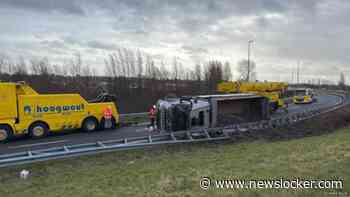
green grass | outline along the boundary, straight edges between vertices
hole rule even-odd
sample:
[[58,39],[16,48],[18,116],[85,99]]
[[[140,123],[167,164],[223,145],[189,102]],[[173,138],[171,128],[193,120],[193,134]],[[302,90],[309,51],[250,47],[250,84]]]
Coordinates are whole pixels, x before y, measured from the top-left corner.
[[[202,176],[220,179],[267,179],[280,178],[291,179],[295,178],[312,179],[344,179],[344,188],[340,191],[339,196],[350,196],[350,129],[342,129],[332,134],[287,141],[268,142],[264,141],[259,141],[239,143],[224,143],[166,146],[158,147],[151,149],[109,153],[46,162],[4,169],[0,169],[0,197],[18,196],[23,197],[31,196],[35,197],[44,196],[48,197],[55,196],[71,197],[88,196],[213,196],[338,196],[331,190],[301,190],[297,191],[287,190],[214,190],[204,191],[199,188],[199,181]],[[20,180],[17,173],[22,169],[29,169],[33,175],[27,180]]]
[[124,124],[130,124],[141,123],[148,122],[150,121],[147,115],[145,116],[140,116],[128,117],[124,117],[119,120]]

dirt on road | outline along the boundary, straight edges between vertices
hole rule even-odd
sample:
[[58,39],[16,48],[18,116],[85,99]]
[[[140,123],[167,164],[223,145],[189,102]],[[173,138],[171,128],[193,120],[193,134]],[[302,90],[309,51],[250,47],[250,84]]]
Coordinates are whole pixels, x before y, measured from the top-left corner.
[[255,131],[250,131],[240,135],[234,136],[233,140],[254,140],[258,139],[277,140],[285,140],[305,137],[310,136],[315,136],[330,133],[340,128],[349,127],[350,125],[350,104],[332,112],[320,115],[307,120],[301,121],[288,126],[270,129]]

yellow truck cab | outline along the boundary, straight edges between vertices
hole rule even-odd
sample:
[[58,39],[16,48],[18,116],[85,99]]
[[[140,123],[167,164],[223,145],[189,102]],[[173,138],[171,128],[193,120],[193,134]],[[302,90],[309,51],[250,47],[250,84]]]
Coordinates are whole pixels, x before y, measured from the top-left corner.
[[101,97],[93,102],[88,102],[78,94],[39,94],[29,86],[23,82],[19,83],[8,83],[0,82],[0,142],[4,142],[16,136],[24,135],[28,135],[33,138],[39,138],[44,137],[50,133],[54,133],[66,130],[82,128],[85,131],[93,131],[97,129],[104,129],[115,128],[119,122],[119,115],[115,104],[109,100]]
[[315,101],[314,94],[313,90],[309,88],[296,88],[298,89],[294,89],[293,103],[296,104],[307,104],[311,103]]

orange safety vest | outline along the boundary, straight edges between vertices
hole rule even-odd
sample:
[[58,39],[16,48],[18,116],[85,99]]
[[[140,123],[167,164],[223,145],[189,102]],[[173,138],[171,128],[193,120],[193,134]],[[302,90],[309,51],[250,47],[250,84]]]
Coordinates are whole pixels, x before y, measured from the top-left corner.
[[112,119],[113,111],[112,113],[112,108],[110,107],[108,107],[104,109],[103,114],[105,119]]
[[156,109],[152,108],[151,108],[149,112],[149,118],[155,118],[156,116]]

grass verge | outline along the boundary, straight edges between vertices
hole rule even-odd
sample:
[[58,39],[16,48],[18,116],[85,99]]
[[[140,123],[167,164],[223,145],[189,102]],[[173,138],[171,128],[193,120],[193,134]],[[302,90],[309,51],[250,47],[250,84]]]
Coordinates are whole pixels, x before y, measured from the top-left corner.
[[127,117],[122,117],[120,120],[123,125],[128,125],[132,124],[145,123],[150,121],[147,115],[145,116],[141,116],[129,117],[131,116]]
[[[8,197],[15,196],[37,197],[42,196],[72,196],[76,197],[85,196],[210,196],[350,196],[350,129],[341,129],[334,133],[320,136],[286,141],[276,141],[272,142],[261,139],[253,142],[231,143],[220,143],[170,146],[160,146],[150,149],[108,153],[91,156],[87,156],[0,169],[0,196]],[[344,179],[344,188],[340,190],[283,190],[252,190],[212,189],[205,191],[201,190],[199,186],[200,177],[210,177],[214,179],[273,179],[278,178],[291,179],[295,178],[312,179]],[[28,180],[18,179],[18,174],[21,169],[27,169],[32,173]]]

